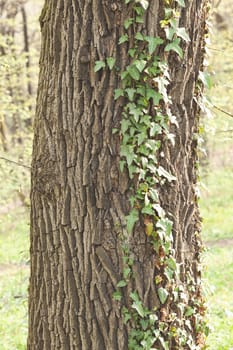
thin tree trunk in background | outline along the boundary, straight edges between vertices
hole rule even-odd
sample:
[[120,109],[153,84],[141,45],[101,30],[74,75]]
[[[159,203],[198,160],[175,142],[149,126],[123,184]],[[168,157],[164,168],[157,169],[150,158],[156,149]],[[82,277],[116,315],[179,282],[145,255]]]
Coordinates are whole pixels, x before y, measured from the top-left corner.
[[31,95],[32,95],[32,85],[30,79],[30,63],[29,50],[29,46],[28,29],[27,16],[26,11],[24,6],[22,4],[21,9],[21,11],[23,23],[23,27],[24,43],[24,51],[27,55],[26,63],[27,75],[27,86],[28,94]]
[[[96,60],[103,60],[107,57],[116,57],[116,63],[122,71],[128,62],[127,45],[119,46],[118,41],[123,32],[123,24],[128,15],[123,1],[108,2],[103,0],[62,1],[46,0],[41,16],[42,42],[32,165],[31,216],[31,271],[29,301],[29,327],[28,350],[72,349],[89,350],[126,350],[130,325],[124,325],[119,302],[113,301],[112,295],[122,274],[122,250],[120,237],[125,228],[125,216],[129,211],[130,182],[126,170],[122,174],[119,169],[120,140],[118,135],[112,135],[112,128],[119,128],[122,108],[121,103],[113,98],[115,88],[119,88],[120,83],[114,71],[106,70],[94,73],[93,69]],[[160,201],[174,223],[174,248],[182,269],[182,281],[187,298],[191,301],[199,292],[199,215],[195,198],[196,172],[196,141],[194,136],[198,129],[197,105],[194,99],[196,82],[203,58],[203,41],[205,29],[205,1],[190,0],[182,11],[181,26],[185,26],[192,40],[184,48],[184,60],[182,64],[175,54],[170,54],[169,61],[172,81],[170,91],[173,102],[173,110],[180,128],[172,130],[176,136],[175,148],[165,142],[163,147],[164,157],[160,162],[177,177],[177,182],[160,189]],[[143,226],[137,223],[130,242],[134,255],[134,281],[129,284],[122,300],[122,305],[129,305],[129,291],[136,289],[145,306],[152,308],[159,305],[154,279],[156,274],[155,258]],[[160,18],[163,14],[161,1],[151,0],[145,25],[145,33],[152,36],[158,35]],[[193,292],[187,290],[189,275],[196,278],[196,285]],[[195,339],[196,333],[194,325],[189,332]],[[177,306],[171,304],[169,313]]]

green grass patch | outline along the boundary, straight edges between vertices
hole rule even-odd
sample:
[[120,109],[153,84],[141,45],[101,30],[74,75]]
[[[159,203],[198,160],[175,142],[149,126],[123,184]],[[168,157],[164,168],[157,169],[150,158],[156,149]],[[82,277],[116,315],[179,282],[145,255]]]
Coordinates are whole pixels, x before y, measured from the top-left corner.
[[207,300],[209,308],[209,324],[212,330],[208,338],[207,345],[213,350],[231,349],[233,346],[233,300],[232,296],[233,286],[233,261],[232,247],[212,247],[205,255],[205,261],[207,268],[205,274],[207,290]]
[[1,280],[0,285],[0,311],[1,315],[0,332],[0,350],[25,350],[27,335],[28,322],[27,319],[27,295],[29,271],[27,266],[22,267],[10,265],[1,266],[0,275]]

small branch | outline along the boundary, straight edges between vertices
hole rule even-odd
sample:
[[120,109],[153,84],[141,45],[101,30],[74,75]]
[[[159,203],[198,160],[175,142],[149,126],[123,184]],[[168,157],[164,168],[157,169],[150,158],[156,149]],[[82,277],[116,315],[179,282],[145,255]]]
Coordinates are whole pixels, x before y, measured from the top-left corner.
[[16,165],[19,166],[29,169],[31,169],[31,167],[20,163],[6,158],[4,157],[0,157],[0,159],[4,160],[8,162]]
[[228,129],[230,130],[220,130],[215,132],[215,134],[224,133],[232,133],[233,131],[233,129]]
[[212,107],[225,114],[233,118],[233,114],[224,110],[221,108],[215,105],[212,105]]

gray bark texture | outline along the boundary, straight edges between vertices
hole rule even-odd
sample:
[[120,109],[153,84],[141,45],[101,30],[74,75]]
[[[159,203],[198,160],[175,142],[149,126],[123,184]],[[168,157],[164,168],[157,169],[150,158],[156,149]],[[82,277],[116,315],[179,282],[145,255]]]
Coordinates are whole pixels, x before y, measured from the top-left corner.
[[[125,217],[129,212],[130,181],[126,169],[123,173],[119,171],[120,135],[111,133],[113,128],[120,128],[122,101],[113,101],[114,89],[120,87],[120,81],[115,72],[107,69],[94,73],[95,61],[115,56],[117,65],[122,70],[128,64],[127,45],[118,45],[119,38],[123,33],[123,23],[129,14],[124,1],[94,0],[46,0],[40,19],[42,35],[42,42],[32,165],[31,212],[31,272],[29,294],[29,327],[28,350],[127,350],[130,325],[123,324],[120,302],[113,301],[112,295],[118,281],[122,279],[122,250],[120,237],[125,227]],[[182,281],[186,286],[186,276],[191,275],[199,283],[200,274],[198,269],[200,245],[199,236],[199,215],[195,195],[196,175],[196,141],[194,136],[198,128],[198,108],[195,98],[198,73],[202,66],[205,29],[205,0],[189,0],[181,15],[181,26],[185,27],[190,36],[191,41],[183,45],[184,61],[180,61],[176,54],[169,54],[169,62],[172,81],[169,92],[173,100],[172,111],[176,115],[179,127],[172,130],[176,136],[175,148],[165,142],[163,146],[164,157],[160,163],[177,177],[177,181],[162,187],[160,191],[161,204],[174,222],[174,246],[178,260],[182,267]],[[158,302],[154,278],[156,274],[155,258],[142,223],[137,223],[130,242],[134,257],[133,269],[135,278],[127,287],[123,297],[122,304],[129,305],[129,291],[135,288],[146,307],[153,308]],[[159,35],[159,22],[163,15],[163,1],[151,0],[143,28],[147,35]],[[199,286],[194,293],[199,293]]]

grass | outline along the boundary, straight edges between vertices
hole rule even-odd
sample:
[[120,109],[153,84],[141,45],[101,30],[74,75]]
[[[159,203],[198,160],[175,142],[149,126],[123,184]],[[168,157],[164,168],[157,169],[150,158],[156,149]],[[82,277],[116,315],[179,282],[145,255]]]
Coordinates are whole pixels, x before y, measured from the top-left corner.
[[[0,331],[0,350],[24,350],[27,337],[27,295],[29,272],[29,211],[20,200],[18,193],[19,190],[24,192],[27,197],[29,189],[29,172],[10,163],[1,163],[0,172],[0,181],[2,185],[0,191],[0,287],[0,312],[1,316]],[[15,149],[5,156],[18,161]],[[21,157],[25,150],[19,147],[17,149],[18,157]]]
[[210,349],[214,350],[233,349],[233,300],[232,296],[233,286],[233,262],[232,247],[220,247],[216,246],[209,249],[205,256],[205,262],[207,266],[207,270],[205,274],[207,289],[207,298],[209,309],[209,324],[212,330],[208,338],[207,345],[208,343]]

